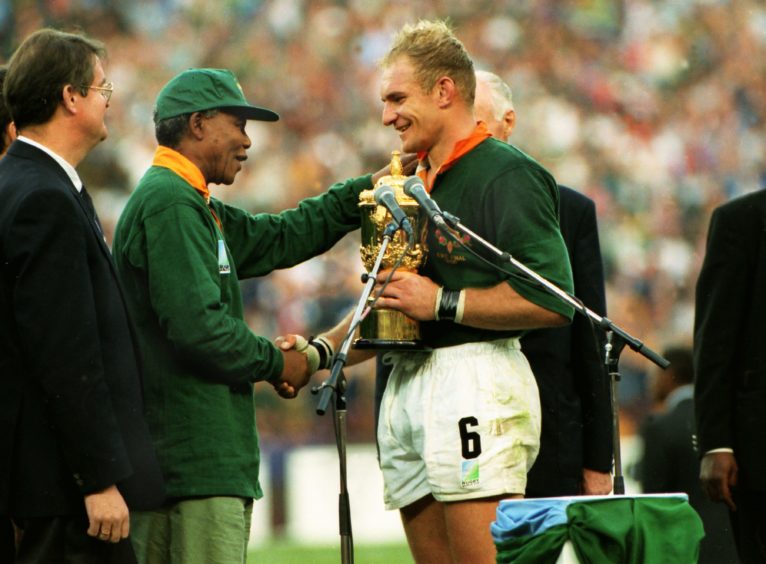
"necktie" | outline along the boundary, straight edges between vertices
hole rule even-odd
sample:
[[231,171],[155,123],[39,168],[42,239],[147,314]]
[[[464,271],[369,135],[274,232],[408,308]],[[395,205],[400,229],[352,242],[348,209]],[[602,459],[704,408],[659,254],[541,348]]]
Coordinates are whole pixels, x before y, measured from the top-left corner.
[[93,219],[99,231],[103,237],[103,231],[99,220],[97,215],[91,198],[84,185],[83,184],[80,194],[85,204],[86,209],[92,220]]

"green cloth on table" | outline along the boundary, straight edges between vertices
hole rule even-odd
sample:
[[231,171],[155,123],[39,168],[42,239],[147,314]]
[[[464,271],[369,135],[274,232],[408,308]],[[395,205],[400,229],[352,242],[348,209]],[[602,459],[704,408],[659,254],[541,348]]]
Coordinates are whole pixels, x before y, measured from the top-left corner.
[[604,564],[609,563],[632,564],[677,564],[696,563],[699,555],[699,543],[704,535],[701,519],[683,497],[658,497],[618,497],[570,503],[566,509],[567,523],[550,527],[538,534],[527,534],[496,543],[498,563],[531,564],[543,564],[556,562],[566,541],[571,540],[580,564]]

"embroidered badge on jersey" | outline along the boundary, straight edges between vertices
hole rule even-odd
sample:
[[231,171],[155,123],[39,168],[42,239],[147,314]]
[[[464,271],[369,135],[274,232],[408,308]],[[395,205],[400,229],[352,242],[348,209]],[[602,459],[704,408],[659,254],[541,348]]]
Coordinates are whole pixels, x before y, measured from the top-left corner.
[[218,239],[218,262],[219,274],[230,274],[231,269],[224,241],[222,239]]
[[[437,228],[433,234],[438,244],[439,245],[432,245],[428,248],[439,257],[439,259],[449,264],[456,264],[466,260],[467,252],[448,235],[443,233]],[[464,244],[468,244],[471,239],[469,235],[465,235],[455,232],[459,240]]]
[[466,488],[476,488],[480,486],[479,466],[479,462],[477,458],[472,460],[463,460],[461,463],[461,487]]

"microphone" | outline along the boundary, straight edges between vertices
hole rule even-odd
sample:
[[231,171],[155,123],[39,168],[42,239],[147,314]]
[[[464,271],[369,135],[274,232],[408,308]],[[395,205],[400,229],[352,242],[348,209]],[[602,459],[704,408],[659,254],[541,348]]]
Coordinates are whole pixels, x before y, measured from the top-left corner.
[[424,209],[429,219],[439,227],[444,228],[448,228],[445,219],[444,221],[443,213],[436,202],[428,194],[421,178],[416,175],[411,175],[404,183],[404,193],[417,201],[420,206]]
[[396,199],[395,193],[393,188],[387,185],[383,185],[374,190],[374,199],[377,204],[385,207],[390,213],[394,222],[399,228],[403,229],[408,236],[413,236],[413,229],[409,220],[404,212],[399,205]]

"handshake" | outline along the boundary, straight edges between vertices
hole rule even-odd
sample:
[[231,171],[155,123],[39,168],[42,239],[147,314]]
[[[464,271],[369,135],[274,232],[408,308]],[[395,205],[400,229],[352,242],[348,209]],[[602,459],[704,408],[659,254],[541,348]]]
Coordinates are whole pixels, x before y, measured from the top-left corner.
[[299,335],[290,334],[286,336],[280,336],[275,339],[275,344],[283,354],[284,368],[279,378],[270,382],[281,397],[289,399],[297,397],[298,393],[309,381],[311,377],[318,369],[329,369],[332,365],[334,350],[333,344],[326,338],[321,336],[307,340]]

